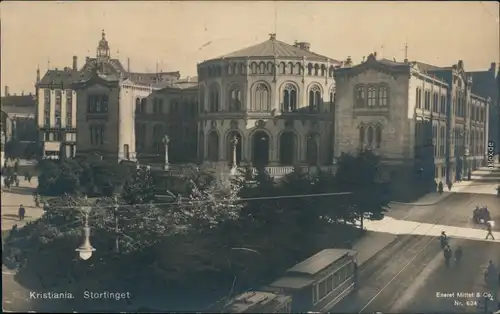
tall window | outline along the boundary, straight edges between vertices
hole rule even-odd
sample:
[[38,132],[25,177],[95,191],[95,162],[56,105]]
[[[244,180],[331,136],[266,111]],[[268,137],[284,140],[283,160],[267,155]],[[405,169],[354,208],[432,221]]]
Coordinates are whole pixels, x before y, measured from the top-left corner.
[[241,107],[242,102],[241,101],[241,91],[238,89],[232,89],[230,93],[230,99],[229,110],[232,112],[236,112],[241,111],[242,108]]
[[378,124],[375,128],[375,142],[376,148],[380,148],[381,147],[382,137],[382,126]]
[[438,132],[437,126],[433,126],[432,129],[432,137],[434,153],[434,156],[438,156],[438,147],[437,143],[438,139],[438,135],[437,130]]
[[369,86],[368,89],[368,107],[375,107],[376,105],[377,100],[376,87],[374,86]]
[[163,126],[159,124],[158,124],[153,127],[153,148],[156,153],[160,153],[163,145],[162,141],[164,135]]
[[374,131],[372,126],[369,126],[367,130],[367,141],[369,146],[371,147],[373,145],[374,137]]
[[92,125],[90,128],[90,139],[91,145],[95,145],[95,146],[104,144],[104,125],[96,124],[97,125]]
[[378,94],[378,102],[379,106],[384,107],[386,107],[388,104],[388,94],[387,87],[383,85],[379,87]]
[[356,86],[355,91],[355,103],[357,107],[364,107],[365,105],[365,89],[363,85],[358,85],[360,86]]
[[108,111],[108,96],[106,95],[89,95],[87,100],[87,112],[90,113],[107,113]]
[[439,156],[444,157],[445,155],[445,148],[446,142],[445,144],[446,134],[446,130],[444,126],[441,126],[440,128],[440,132],[439,137],[440,135],[439,148]]
[[163,112],[163,99],[159,98],[154,98],[153,101],[153,113],[158,114],[162,114]]
[[335,111],[335,101],[336,95],[335,90],[331,90],[329,95],[330,101],[330,109],[332,113]]
[[146,141],[146,124],[144,123],[137,123],[135,127],[136,134],[135,143],[136,150],[141,151],[145,148],[144,145],[144,144]]
[[313,67],[313,66],[310,62],[307,67],[308,71],[308,75],[312,75]]
[[316,86],[311,87],[310,91],[309,92],[309,111],[312,112],[318,112],[320,111],[321,101],[321,92],[319,87],[315,85]]
[[296,110],[297,110],[297,91],[294,85],[288,83],[283,91],[283,111],[288,112],[292,112]]
[[54,110],[55,122],[55,126],[56,128],[60,128],[61,126],[61,113],[62,95],[62,91],[60,90],[56,90],[55,93],[55,106]]
[[218,86],[213,85],[210,89],[209,107],[209,111],[212,112],[217,112],[220,110],[220,106],[219,101],[220,103],[219,91]]
[[359,129],[359,141],[360,147],[364,147],[365,141],[365,130],[364,126],[360,126]]
[[71,128],[72,126],[72,114],[73,116],[72,109],[72,98],[73,100],[72,94],[72,90],[66,90],[66,127]]
[[440,100],[440,112],[445,114],[446,112],[446,97],[445,95],[441,95]]
[[44,92],[44,123],[45,127],[51,126],[50,125],[50,117],[51,95],[51,90],[49,89],[45,89]]
[[269,111],[271,110],[270,106],[269,93],[268,87],[264,84],[263,85],[262,83],[257,86],[255,90],[254,105],[253,109],[256,111]]
[[424,94],[424,109],[426,110],[430,110],[430,91],[425,91]]
[[416,91],[416,108],[421,108],[422,106],[422,90],[419,88],[417,88]]
[[438,112],[438,95],[435,91],[433,94],[432,111],[434,112]]

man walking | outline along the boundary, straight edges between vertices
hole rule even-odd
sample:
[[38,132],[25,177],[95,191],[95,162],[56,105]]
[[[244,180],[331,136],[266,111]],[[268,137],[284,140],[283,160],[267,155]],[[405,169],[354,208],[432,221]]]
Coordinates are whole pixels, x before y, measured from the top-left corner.
[[19,216],[19,220],[22,221],[24,220],[25,216],[25,209],[22,204],[21,204],[19,208],[18,214]]
[[492,232],[492,227],[491,222],[488,221],[487,224],[487,235],[485,239],[487,240],[491,235],[492,240],[496,240],[495,239]]

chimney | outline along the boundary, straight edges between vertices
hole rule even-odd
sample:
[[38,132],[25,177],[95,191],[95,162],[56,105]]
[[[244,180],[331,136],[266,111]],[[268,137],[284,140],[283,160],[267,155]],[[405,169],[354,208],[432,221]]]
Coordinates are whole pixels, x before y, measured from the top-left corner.
[[377,52],[374,52],[373,55],[375,58],[376,60],[377,56]]
[[458,68],[463,69],[463,60],[459,60],[458,63]]
[[310,51],[310,43],[308,42],[295,42],[294,46],[300,48],[302,50],[306,51]]
[[77,71],[78,70],[77,63],[77,56],[73,56],[73,68],[72,66],[73,71]]
[[91,58],[87,56],[86,59],[86,63],[88,63],[90,59]]
[[130,58],[127,58],[127,72],[130,72]]
[[5,86],[4,93],[5,95],[3,96],[9,96],[9,87],[7,86]]
[[493,73],[497,72],[496,71],[496,64],[497,63],[493,62],[490,64],[490,68],[489,71]]

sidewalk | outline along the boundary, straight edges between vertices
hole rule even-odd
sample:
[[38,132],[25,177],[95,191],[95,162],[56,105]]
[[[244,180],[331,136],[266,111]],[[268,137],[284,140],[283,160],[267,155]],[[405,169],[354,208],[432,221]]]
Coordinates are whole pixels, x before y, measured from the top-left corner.
[[[33,194],[38,184],[37,178],[35,176],[30,183],[21,179],[19,187],[13,187],[8,191],[2,190],[1,194],[2,200],[1,207],[2,211],[1,222],[1,231],[10,230],[15,223],[20,227],[24,226],[29,221],[35,220],[42,216],[43,210],[34,206]],[[25,207],[26,211],[25,221],[22,222],[18,220],[18,209],[21,204]]]

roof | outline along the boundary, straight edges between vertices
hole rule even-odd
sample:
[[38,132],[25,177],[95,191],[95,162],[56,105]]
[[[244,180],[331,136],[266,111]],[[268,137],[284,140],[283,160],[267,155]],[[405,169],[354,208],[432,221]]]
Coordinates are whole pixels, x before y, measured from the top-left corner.
[[419,70],[423,71],[424,72],[435,71],[448,70],[452,68],[450,67],[440,67],[422,62],[418,61],[412,61],[411,63],[418,66]]
[[278,40],[272,35],[270,39],[255,45],[238,50],[214,59],[249,57],[262,57],[291,58],[302,58],[304,57],[310,60],[325,61],[329,61],[335,63],[341,63],[338,61],[330,58],[286,43]]
[[304,277],[296,276],[285,276],[283,277],[282,277],[270,284],[271,289],[272,288],[276,288],[295,289],[301,289],[312,284],[314,281],[313,279]]
[[336,261],[349,254],[353,252],[352,250],[338,249],[326,249],[319,252],[300,263],[291,268],[287,270],[287,273],[297,273],[310,275],[314,275],[329,266]]
[[492,97],[498,97],[498,82],[495,77],[495,73],[488,71],[476,71],[474,72],[468,72],[472,77],[472,93],[485,98]]
[[42,78],[37,85],[43,88],[43,87],[55,85],[57,86],[59,85],[66,86],[70,87],[70,86],[79,76],[78,72],[73,70],[70,68],[65,68],[62,70],[56,69],[52,70],[48,70]]
[[379,60],[379,62],[385,65],[390,66],[407,66],[408,64],[404,62],[399,62],[387,59],[384,58],[384,59]]
[[36,96],[28,94],[29,95],[12,95],[1,97],[0,104],[1,102],[1,110],[9,115],[13,115],[17,114],[22,115],[34,115],[36,112]]

